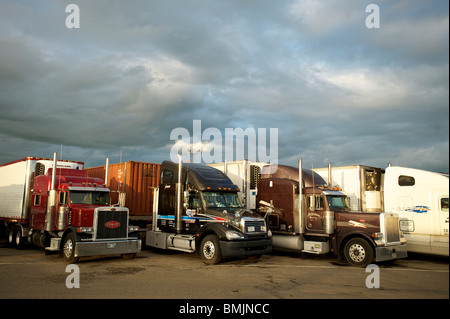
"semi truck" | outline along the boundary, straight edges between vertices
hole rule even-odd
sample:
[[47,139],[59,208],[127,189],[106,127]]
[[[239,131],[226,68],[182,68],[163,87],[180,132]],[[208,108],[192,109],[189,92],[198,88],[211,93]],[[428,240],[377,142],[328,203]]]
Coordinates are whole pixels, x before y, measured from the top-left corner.
[[307,254],[326,254],[331,252],[341,260],[345,260],[353,266],[365,267],[372,262],[390,261],[407,257],[407,244],[399,228],[399,216],[394,213],[368,213],[351,211],[346,195],[337,188],[330,187],[326,181],[317,174],[308,169],[302,169],[302,160],[300,159],[298,168],[282,165],[267,165],[262,168],[261,174],[258,184],[257,200],[259,204],[259,213],[267,215],[268,225],[273,234],[273,248],[295,251]]
[[385,169],[363,165],[351,165],[345,166],[333,167],[330,175],[327,168],[318,168],[313,170],[325,179],[331,178],[331,183],[339,186],[348,197],[352,208],[367,212],[392,212],[399,215],[400,229],[403,233],[408,243],[408,251],[412,252],[446,256],[449,256],[449,175],[445,174],[416,169],[390,165]]
[[34,157],[29,157],[0,166],[0,219],[3,223],[8,234],[8,240],[10,244],[20,247],[29,242],[37,246],[45,248],[46,252],[58,252],[66,262],[71,263],[77,262],[80,257],[118,254],[126,258],[134,257],[141,249],[141,241],[133,234],[137,229],[128,225],[129,210],[124,207],[114,207],[110,206],[109,190],[102,179],[88,177],[83,162],[57,160],[57,154],[54,152],[54,160]]
[[162,249],[171,249],[186,252],[200,254],[204,264],[218,264],[223,258],[257,256],[271,252],[272,246],[271,231],[267,228],[265,220],[253,212],[242,207],[238,194],[239,189],[227,176],[217,169],[200,164],[190,163],[182,163],[180,158],[178,164],[171,161],[164,161],[161,166],[161,174],[159,187],[154,190],[153,223],[148,225],[146,236],[146,245]]

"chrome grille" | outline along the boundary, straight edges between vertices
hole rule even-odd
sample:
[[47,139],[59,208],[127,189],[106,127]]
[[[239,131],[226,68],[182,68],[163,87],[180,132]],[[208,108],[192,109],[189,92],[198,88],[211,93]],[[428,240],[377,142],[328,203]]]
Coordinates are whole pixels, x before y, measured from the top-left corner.
[[99,240],[104,239],[116,239],[127,238],[128,230],[128,210],[109,209],[107,210],[99,210],[96,212],[95,235],[95,239]]
[[385,218],[385,227],[386,237],[387,243],[395,242],[399,242],[400,240],[399,224],[399,220],[398,216],[390,216],[386,215]]
[[266,230],[266,226],[264,221],[262,220],[255,219],[249,220],[244,219],[244,232],[247,233],[258,233],[265,232]]

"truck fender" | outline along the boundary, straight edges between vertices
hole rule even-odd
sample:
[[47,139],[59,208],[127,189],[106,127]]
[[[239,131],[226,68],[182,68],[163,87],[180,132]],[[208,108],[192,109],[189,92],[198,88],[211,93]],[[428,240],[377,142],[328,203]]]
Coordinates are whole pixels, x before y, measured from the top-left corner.
[[76,227],[71,226],[66,229],[61,237],[60,248],[61,249],[64,242],[65,237],[70,233],[74,233],[76,236],[77,241],[80,241],[81,237],[80,236],[77,232],[77,231]]
[[226,236],[226,231],[230,230],[225,226],[222,224],[209,223],[202,227],[200,233],[199,231],[196,235],[195,243],[197,248],[196,247],[197,252],[199,252],[198,250],[200,246],[200,244],[203,238],[208,235],[216,235],[220,241],[227,237]]
[[366,234],[368,233],[360,232],[354,232],[347,235],[343,238],[340,241],[338,249],[338,255],[339,259],[343,258],[344,254],[344,248],[347,242],[352,239],[357,237],[360,238],[364,239],[370,243],[373,249],[375,249],[376,245],[373,239]]

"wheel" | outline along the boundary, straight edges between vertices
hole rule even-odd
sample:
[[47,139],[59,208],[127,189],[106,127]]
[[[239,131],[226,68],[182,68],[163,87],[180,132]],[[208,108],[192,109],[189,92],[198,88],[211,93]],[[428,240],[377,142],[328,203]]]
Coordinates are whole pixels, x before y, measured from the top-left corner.
[[15,241],[16,248],[19,249],[23,247],[26,241],[26,238],[24,237],[22,237],[22,232],[20,227],[18,227],[16,232]]
[[11,247],[15,246],[16,243],[15,239],[17,230],[15,226],[13,227],[11,227],[8,234],[8,243]]
[[80,259],[76,257],[75,258],[76,238],[76,237],[74,233],[69,233],[64,239],[63,245],[62,248],[62,256],[64,260],[68,263],[75,263]]
[[213,235],[207,235],[201,242],[200,250],[200,254],[204,263],[207,264],[216,264],[220,262],[222,258],[219,240],[218,240],[217,236]]
[[127,259],[125,260],[129,259],[133,259],[136,255],[136,253],[131,253],[127,254],[122,254],[121,257],[123,259]]
[[360,238],[353,238],[346,243],[344,250],[344,254],[347,262],[353,266],[361,267],[365,267],[371,263],[374,257],[374,251],[372,246],[367,240]]

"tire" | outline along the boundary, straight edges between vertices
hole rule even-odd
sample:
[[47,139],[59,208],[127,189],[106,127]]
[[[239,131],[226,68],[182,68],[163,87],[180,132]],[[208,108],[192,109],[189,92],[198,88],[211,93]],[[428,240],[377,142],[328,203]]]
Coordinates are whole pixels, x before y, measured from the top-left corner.
[[344,253],[347,262],[353,266],[360,267],[365,267],[370,264],[371,264],[374,257],[374,250],[371,244],[367,240],[360,238],[352,238],[345,244]]
[[15,241],[15,245],[17,249],[19,249],[23,248],[27,240],[26,241],[26,237],[22,237],[22,232],[20,227],[18,227],[16,232]]
[[80,259],[76,257],[75,256],[76,242],[76,238],[75,234],[71,232],[64,238],[63,244],[61,248],[61,254],[64,260],[68,263],[75,263]]
[[137,253],[131,253],[127,254],[123,254],[122,253],[121,258],[127,260],[135,258],[136,254]]
[[222,257],[220,245],[218,238],[214,235],[207,235],[201,242],[200,250],[200,254],[202,259],[204,263],[209,265],[218,263],[221,261]]
[[10,247],[14,247],[16,243],[15,239],[17,230],[15,226],[13,227],[11,227],[8,233],[8,243]]

